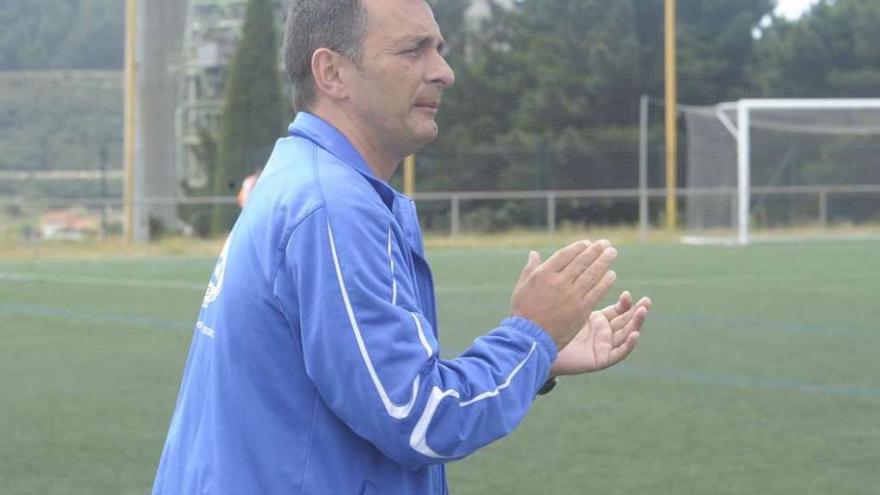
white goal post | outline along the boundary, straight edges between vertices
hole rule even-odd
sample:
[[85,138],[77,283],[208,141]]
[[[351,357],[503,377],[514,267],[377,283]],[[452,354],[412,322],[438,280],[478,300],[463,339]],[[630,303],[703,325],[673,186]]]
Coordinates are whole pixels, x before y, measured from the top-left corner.
[[[755,193],[815,193],[824,200],[827,187],[837,194],[846,193],[849,186],[856,192],[880,195],[880,99],[745,99],[706,107],[682,106],[688,130],[688,188],[696,193],[687,197],[687,214],[685,242],[706,243],[748,244],[752,239],[752,207]],[[838,167],[828,150],[834,151],[850,173],[834,176]],[[769,148],[786,150],[787,158],[774,157]],[[755,136],[760,138],[761,160],[756,160]],[[755,166],[761,166],[761,183],[754,184]],[[820,204],[818,215],[827,220],[827,204]],[[862,153],[847,153],[847,146]],[[714,235],[703,234],[715,226]],[[730,172],[734,160],[736,174]],[[791,144],[782,144],[790,138]]]

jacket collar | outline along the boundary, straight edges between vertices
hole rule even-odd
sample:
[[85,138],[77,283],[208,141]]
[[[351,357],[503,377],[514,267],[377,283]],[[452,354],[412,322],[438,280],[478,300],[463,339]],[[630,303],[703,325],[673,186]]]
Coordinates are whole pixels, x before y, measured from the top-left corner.
[[289,135],[302,137],[310,140],[362,174],[372,183],[388,207],[391,208],[398,193],[382,179],[378,178],[346,136],[331,124],[319,117],[308,112],[302,111],[296,115],[294,122],[289,125]]
[[304,137],[314,142],[349,165],[371,178],[378,179],[360,154],[345,135],[328,122],[313,114],[302,111],[296,115],[294,122],[289,125],[289,135]]

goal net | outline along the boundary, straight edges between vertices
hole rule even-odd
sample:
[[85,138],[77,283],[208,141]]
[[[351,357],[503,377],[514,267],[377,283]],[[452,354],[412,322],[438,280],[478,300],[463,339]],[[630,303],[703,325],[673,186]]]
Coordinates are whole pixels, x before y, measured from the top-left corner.
[[874,236],[880,234],[880,99],[748,99],[706,107],[683,107],[687,132],[687,186],[684,201],[685,242],[746,244],[755,240],[795,238],[818,236]]

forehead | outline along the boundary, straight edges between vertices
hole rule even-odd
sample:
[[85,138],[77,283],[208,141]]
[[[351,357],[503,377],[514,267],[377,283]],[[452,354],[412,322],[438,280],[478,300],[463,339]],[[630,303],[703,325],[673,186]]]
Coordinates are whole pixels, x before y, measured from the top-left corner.
[[440,31],[430,7],[424,0],[363,0],[363,5],[367,14],[367,26],[366,41],[385,43],[391,43],[404,40],[413,37],[441,37]]

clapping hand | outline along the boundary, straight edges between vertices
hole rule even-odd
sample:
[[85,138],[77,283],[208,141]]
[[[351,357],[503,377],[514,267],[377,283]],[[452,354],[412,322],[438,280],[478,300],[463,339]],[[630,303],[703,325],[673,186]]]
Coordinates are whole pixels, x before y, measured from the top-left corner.
[[641,299],[634,306],[629,291],[624,291],[616,303],[598,311],[593,311],[588,320],[573,339],[558,355],[551,369],[551,375],[575,375],[605,369],[623,360],[630,354],[637,344],[642,326],[652,303],[647,297]]

